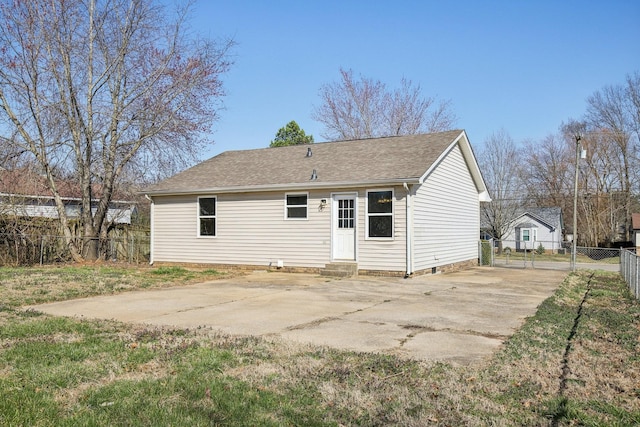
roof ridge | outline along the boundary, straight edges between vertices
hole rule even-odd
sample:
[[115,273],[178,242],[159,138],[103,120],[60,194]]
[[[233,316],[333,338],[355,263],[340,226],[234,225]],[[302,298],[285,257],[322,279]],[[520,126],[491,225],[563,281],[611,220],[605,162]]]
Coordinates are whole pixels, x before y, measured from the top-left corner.
[[328,141],[321,141],[310,143],[290,145],[286,146],[266,147],[243,149],[228,150],[221,152],[212,158],[224,153],[239,152],[245,152],[258,151],[270,149],[291,149],[294,147],[310,147],[328,144],[350,143],[377,140],[385,140],[399,138],[408,138],[426,136],[434,137],[440,135],[451,133],[459,134],[465,130],[462,129],[454,129],[450,130],[431,133],[421,133],[402,135],[390,135],[384,136],[353,139],[348,139]]

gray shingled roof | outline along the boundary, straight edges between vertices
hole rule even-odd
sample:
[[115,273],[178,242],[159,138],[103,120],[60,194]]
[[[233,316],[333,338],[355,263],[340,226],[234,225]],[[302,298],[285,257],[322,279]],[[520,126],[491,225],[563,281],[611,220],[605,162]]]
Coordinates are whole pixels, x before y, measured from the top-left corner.
[[[555,228],[562,230],[564,226],[561,207],[528,207],[524,208],[520,208],[515,214],[515,221],[526,214],[535,218],[539,221],[541,221]],[[485,215],[481,215],[481,228],[486,229],[490,227],[489,223]],[[519,226],[527,227],[527,223],[530,227],[532,223],[528,222],[525,222],[516,224]]]
[[[305,185],[309,187],[332,184],[387,182],[418,179],[424,174],[447,148],[460,136],[463,131],[455,130],[440,133],[321,143],[295,146],[224,152],[149,188],[145,192],[149,194],[162,194],[200,192],[215,189],[244,189],[295,186]],[[317,180],[311,181],[312,170],[317,172]],[[308,147],[312,149],[312,157],[306,157]]]
[[526,209],[524,213],[528,213],[533,216],[556,228],[562,229],[564,225],[562,221],[562,212],[560,207],[534,207]]
[[529,207],[521,210],[518,215],[521,216],[526,214],[539,220],[554,228],[562,230],[564,227],[561,208],[559,207]]

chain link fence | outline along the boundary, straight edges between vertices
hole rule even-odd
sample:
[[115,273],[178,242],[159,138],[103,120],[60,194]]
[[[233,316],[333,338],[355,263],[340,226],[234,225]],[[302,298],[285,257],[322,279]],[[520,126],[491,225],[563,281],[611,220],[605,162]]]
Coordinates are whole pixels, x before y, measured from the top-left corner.
[[[0,266],[8,266],[64,263],[72,261],[71,253],[66,243],[65,236],[16,233],[0,233]],[[98,239],[100,259],[118,262],[126,262],[135,264],[149,262],[150,252],[150,239],[147,232],[132,231],[130,232],[121,232],[116,236],[111,236],[106,239]],[[83,241],[78,238],[78,242]]]
[[[484,240],[480,242],[479,251],[480,265],[503,267],[526,268],[541,268],[567,270],[572,270],[571,255],[572,247],[570,242],[550,242],[542,241],[528,242],[508,240]],[[603,269],[611,271],[619,271],[620,259],[620,248],[613,248],[576,247],[576,268],[583,269]]]
[[640,299],[640,257],[636,252],[636,250],[624,249],[621,252],[621,261],[620,272],[629,286],[630,292],[634,295],[636,299]]

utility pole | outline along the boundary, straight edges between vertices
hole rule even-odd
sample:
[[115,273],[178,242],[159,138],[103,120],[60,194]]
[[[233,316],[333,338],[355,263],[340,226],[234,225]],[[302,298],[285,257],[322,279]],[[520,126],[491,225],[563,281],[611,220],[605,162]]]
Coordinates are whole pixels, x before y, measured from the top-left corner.
[[577,236],[577,209],[578,187],[579,166],[580,152],[580,143],[581,137],[578,133],[575,137],[576,143],[575,171],[574,184],[574,190],[573,213],[573,239],[572,244],[571,263],[572,271],[575,272],[577,268],[576,267]]

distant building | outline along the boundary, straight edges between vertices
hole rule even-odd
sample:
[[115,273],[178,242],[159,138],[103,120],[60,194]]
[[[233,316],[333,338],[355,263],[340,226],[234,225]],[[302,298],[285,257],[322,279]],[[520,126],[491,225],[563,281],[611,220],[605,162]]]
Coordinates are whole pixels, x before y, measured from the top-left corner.
[[[532,208],[523,208],[518,211],[510,224],[508,233],[502,238],[503,247],[511,247],[516,250],[525,250],[537,249],[542,245],[546,251],[556,252],[562,248],[564,223],[561,207],[546,207],[542,208],[534,207]],[[487,225],[484,223],[480,231],[483,238],[491,238]]]
[[[0,169],[0,215],[21,217],[57,219],[59,215],[55,203],[54,198],[45,182],[45,178],[29,169],[23,168],[15,170],[8,170]],[[68,181],[61,180],[57,183],[65,208],[67,216],[71,219],[79,218],[81,210],[81,199],[78,188]],[[107,212],[107,222],[117,224],[130,224],[132,216],[136,209],[136,203],[129,201],[112,201]],[[92,211],[95,212],[97,200],[93,200],[92,205]],[[99,195],[99,188],[95,192]]]

